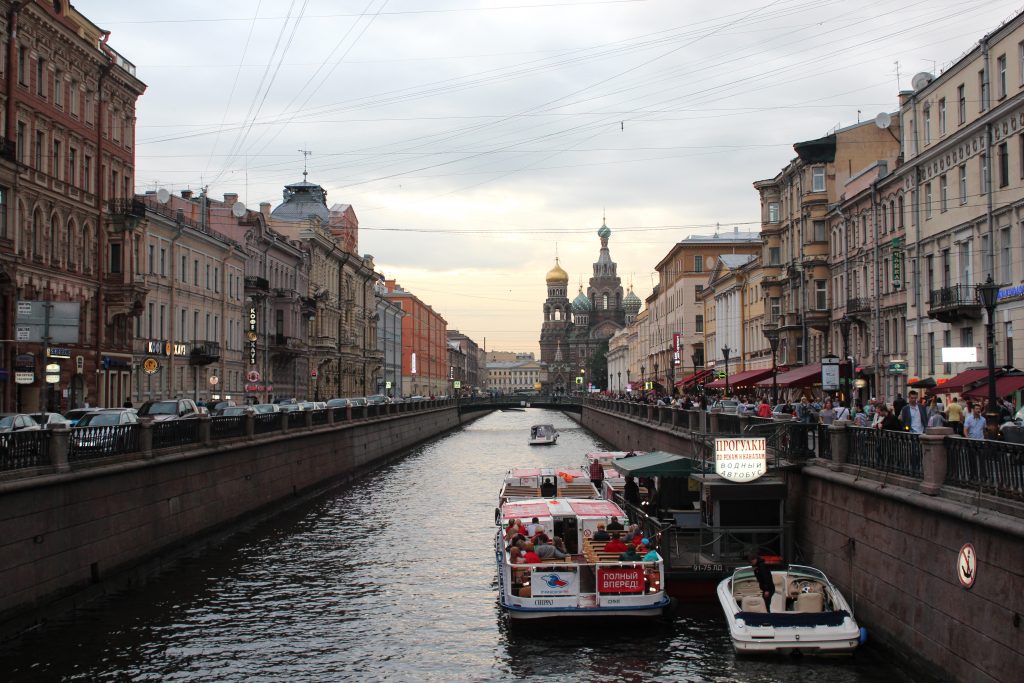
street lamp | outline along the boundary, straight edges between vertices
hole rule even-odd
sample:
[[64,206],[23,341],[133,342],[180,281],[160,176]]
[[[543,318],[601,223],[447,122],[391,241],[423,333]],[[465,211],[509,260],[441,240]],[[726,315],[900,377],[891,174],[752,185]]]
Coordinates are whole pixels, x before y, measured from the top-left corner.
[[645,366],[641,364],[640,368],[641,374],[641,383],[642,391],[646,392],[645,371]]
[[621,371],[617,371],[617,386],[619,391],[621,392],[622,388],[621,381]]
[[850,329],[854,320],[845,314],[838,322],[843,341],[843,347],[844,361],[848,362],[850,367],[849,380],[844,390],[846,391],[846,404],[848,409],[852,409],[853,364],[849,354],[849,339]]
[[699,357],[696,348],[691,355],[692,364],[693,363],[695,379],[694,382],[694,389],[698,388],[698,383],[696,380],[696,375],[698,371],[698,363]]
[[995,348],[994,318],[1000,286],[995,283],[990,273],[984,284],[977,285],[978,296],[987,312],[987,324],[986,328],[988,372],[989,379],[988,396],[988,404],[986,412],[986,417],[990,431],[990,436],[994,439],[998,432],[998,424],[999,412],[996,405],[995,370]]
[[630,378],[631,372],[630,368],[627,368],[626,372],[627,376],[627,390],[631,391],[632,387],[631,386],[631,382]]
[[777,350],[779,343],[779,331],[777,327],[763,329],[763,333],[769,343],[772,353],[772,397],[773,407],[778,404],[777,383]]
[[729,366],[729,360],[731,351],[730,347],[727,345],[721,349],[723,356],[725,364],[725,370],[726,388],[725,397],[730,396],[729,374],[728,370]]
[[659,375],[658,373],[659,365],[656,361],[654,364],[654,373],[653,382],[656,383],[658,382]]

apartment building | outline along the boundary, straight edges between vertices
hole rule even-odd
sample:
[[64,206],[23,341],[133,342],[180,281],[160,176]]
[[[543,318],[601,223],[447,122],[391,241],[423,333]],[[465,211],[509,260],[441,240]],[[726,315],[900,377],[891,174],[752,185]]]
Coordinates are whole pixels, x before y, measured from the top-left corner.
[[431,396],[446,395],[450,389],[446,320],[430,306],[392,280],[385,280],[386,297],[401,308],[405,314],[402,320],[402,387],[411,395]]
[[764,318],[764,303],[761,286],[763,272],[760,262],[760,254],[729,254],[720,256],[701,294],[705,323],[704,348],[715,349],[723,361],[712,366],[718,376],[725,368],[725,348],[729,349],[728,371],[730,377],[753,370],[771,369],[771,350],[763,334]]

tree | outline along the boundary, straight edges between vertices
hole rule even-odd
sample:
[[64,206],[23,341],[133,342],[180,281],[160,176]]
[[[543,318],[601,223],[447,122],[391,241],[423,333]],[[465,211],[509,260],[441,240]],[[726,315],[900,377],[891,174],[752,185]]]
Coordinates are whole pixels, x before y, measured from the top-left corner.
[[591,374],[590,380],[595,387],[603,391],[608,390],[607,361],[607,356],[609,348],[609,343],[608,339],[604,339],[600,343],[590,360]]

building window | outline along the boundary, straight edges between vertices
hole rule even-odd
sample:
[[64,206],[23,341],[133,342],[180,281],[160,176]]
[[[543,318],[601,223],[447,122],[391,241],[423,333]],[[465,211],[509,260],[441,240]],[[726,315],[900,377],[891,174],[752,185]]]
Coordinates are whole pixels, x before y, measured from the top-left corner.
[[814,280],[814,298],[816,310],[822,311],[827,310],[827,281],[824,279]]
[[1008,145],[1007,141],[998,145],[997,151],[999,188],[1003,188],[1009,186],[1009,174]]
[[826,222],[823,220],[815,220],[813,223],[813,238],[815,242],[826,242]]
[[773,247],[769,247],[769,265],[781,265],[781,248],[777,246]]
[[694,272],[698,273],[703,272],[703,256],[699,255],[694,255]]
[[26,76],[27,49],[24,47],[18,47],[18,57],[17,72],[18,82],[23,85],[27,85]]
[[961,346],[966,347],[970,347],[974,346],[973,335],[973,328],[969,327],[961,328]]
[[91,192],[91,170],[92,160],[90,156],[86,155],[84,158],[82,183],[83,189],[87,192]]
[[957,87],[958,107],[958,124],[961,125],[965,123],[966,119],[966,106],[965,85],[961,84]]
[[703,285],[697,284],[699,285],[695,285],[695,300],[699,300],[701,296],[703,289]]
[[187,255],[181,255],[181,264],[180,275],[182,283],[187,283]]
[[160,252],[160,276],[166,276],[166,249],[161,247]]
[[27,151],[25,141],[25,134],[26,130],[24,122],[18,121],[16,128],[16,154],[19,162],[26,163]]
[[70,85],[69,108],[69,112],[73,117],[78,118],[79,114],[78,108],[79,106],[79,92],[78,94],[79,85],[76,80],[72,80]]
[[1013,365],[1013,321],[1009,321],[1004,324],[1005,354],[1004,365]]
[[62,167],[61,165],[62,159],[62,144],[60,140],[54,140],[53,145],[53,157],[52,174],[59,179],[61,176],[60,171]]
[[938,132],[941,138],[946,132],[946,98],[941,98],[938,102]]
[[999,277],[1004,282],[1012,282],[1011,259],[1011,232],[1009,227],[1005,227],[1000,230],[1000,270]]
[[695,333],[704,333],[704,316],[701,314],[697,314],[695,321]]
[[825,192],[825,167],[821,166],[812,167],[812,192]]
[[967,203],[968,192],[967,189],[967,170],[966,165],[961,165],[959,168],[959,180],[960,204],[963,205]]
[[987,155],[983,153],[979,158],[980,171],[981,181],[979,194],[983,195],[988,192],[989,184],[989,175],[987,161]]
[[8,190],[4,187],[0,187],[0,238],[5,238],[8,236],[7,223],[7,194]]
[[148,306],[147,324],[148,330],[148,339],[154,339],[154,320],[155,316],[154,309],[155,305],[153,303],[149,303]]
[[121,244],[117,242],[110,243],[110,259],[109,272],[113,274],[117,274],[121,273]]
[[148,245],[148,270],[149,274],[155,274],[155,249],[154,245]]
[[930,144],[931,140],[931,111],[930,106],[926,104],[923,108],[923,141],[925,145]]
[[781,317],[781,297],[769,297],[769,316],[768,323],[777,323]]
[[933,375],[935,374],[935,337],[934,333],[930,332],[928,334],[928,347],[927,351],[928,355],[928,368],[929,366],[928,374]]
[[932,185],[930,182],[925,184],[925,210],[926,218],[930,218],[932,214],[932,201],[933,197],[932,192]]
[[983,69],[978,71],[978,81],[979,103],[979,112],[984,112],[986,108],[988,93],[988,86],[985,75],[985,70]]
[[63,108],[63,72],[56,69],[54,79],[54,104],[58,107]]
[[74,147],[69,147],[69,153],[68,176],[68,181],[72,186],[76,185],[76,173],[77,151]]
[[[951,331],[947,329],[943,333],[943,347],[952,347],[951,335]],[[950,363],[943,363],[943,374],[949,375],[952,374],[952,369]]]
[[198,260],[193,260],[193,285],[199,285],[198,270]]
[[940,204],[940,211],[944,213],[947,209],[948,189],[947,174],[941,175],[939,180]]
[[37,94],[41,97],[45,98],[46,92],[45,86],[46,60],[41,57],[37,59],[37,71],[36,75],[37,79],[36,86]]
[[768,207],[768,219],[769,223],[776,224],[780,222],[780,206],[778,202],[769,202]]
[[1006,97],[1007,93],[1007,59],[1005,54],[998,56],[996,63],[997,85],[998,98],[1001,99]]
[[45,143],[45,136],[43,132],[37,130],[35,137],[35,166],[36,170],[41,171],[43,170],[43,158]]

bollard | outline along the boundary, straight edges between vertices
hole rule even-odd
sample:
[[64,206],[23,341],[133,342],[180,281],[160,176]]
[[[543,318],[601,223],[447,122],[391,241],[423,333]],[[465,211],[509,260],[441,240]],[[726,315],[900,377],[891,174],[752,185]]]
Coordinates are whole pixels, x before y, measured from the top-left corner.
[[313,430],[313,424],[312,419],[313,415],[311,410],[306,410],[302,412],[304,419],[304,425],[307,430]]
[[208,447],[212,445],[211,426],[211,416],[208,414],[200,414],[198,417],[199,422],[198,429],[198,442],[203,447]]
[[919,443],[921,448],[923,477],[918,489],[924,494],[933,496],[938,494],[946,478],[948,465],[945,444],[945,437],[953,434],[953,430],[948,427],[928,427],[919,438]]
[[50,458],[56,472],[66,472],[70,470],[70,466],[68,462],[70,430],[66,424],[55,424],[54,426],[46,430],[49,434],[49,448]]
[[681,409],[673,407],[674,408],[670,408],[670,412],[671,428],[675,430],[680,428],[680,422],[685,413]]
[[848,434],[848,429],[852,424],[850,421],[842,420],[833,422],[829,429],[829,436],[831,440],[831,448],[832,460],[826,463],[827,468],[834,471],[839,471],[848,460],[848,447],[849,443]]
[[143,458],[147,459],[152,457],[153,447],[153,426],[154,422],[153,418],[147,417],[139,418],[140,430],[140,449]]
[[289,419],[290,413],[282,410],[281,429],[282,433],[288,433],[289,429]]

